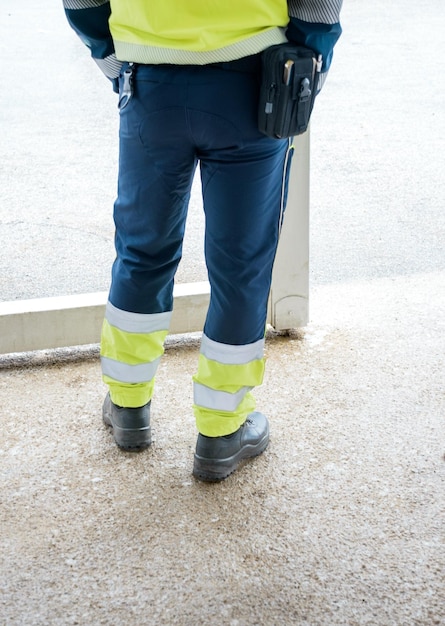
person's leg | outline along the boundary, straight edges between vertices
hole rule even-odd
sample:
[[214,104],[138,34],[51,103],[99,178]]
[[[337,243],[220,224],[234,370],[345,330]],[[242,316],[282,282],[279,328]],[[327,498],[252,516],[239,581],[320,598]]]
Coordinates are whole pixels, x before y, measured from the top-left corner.
[[209,68],[205,85],[206,97],[196,88],[193,113],[189,112],[190,123],[199,148],[206,226],[205,253],[211,287],[211,298],[203,335],[197,373],[194,378],[194,409],[198,431],[193,470],[194,477],[206,481],[221,481],[236,470],[242,460],[256,456],[265,450],[269,441],[269,427],[267,418],[254,410],[255,405],[251,390],[262,382],[264,369],[263,351],[268,299],[272,270],[285,203],[288,167],[292,149],[287,141],[272,140],[260,134],[257,127],[257,95],[258,85],[255,72],[247,73]]
[[230,163],[206,163],[203,181],[205,186],[204,199],[206,210],[206,255],[211,286],[211,299],[202,340],[197,374],[194,378],[194,409],[199,433],[194,458],[194,475],[202,481],[222,481],[239,467],[240,461],[260,455],[267,447],[269,440],[269,427],[267,418],[262,414],[254,411],[255,404],[251,389],[262,383],[264,370],[264,338],[269,290],[282,212],[282,189],[285,179],[285,146],[278,144],[252,150],[241,150]]
[[194,378],[194,408],[198,431],[205,436],[218,437],[234,433],[256,407],[250,390],[262,382],[264,370],[263,352],[268,300],[272,271],[285,201],[290,149],[288,140],[276,140],[265,137],[257,129],[257,83],[255,73],[209,70],[205,105],[199,103],[199,89],[194,102],[196,109],[189,119],[199,148],[204,206],[206,219],[205,253],[211,287],[210,303],[204,330],[197,374]]
[[183,100],[185,89],[180,77],[161,68],[140,65],[136,71],[134,96],[120,113],[120,144],[118,194],[114,209],[116,256],[112,272],[112,280],[101,339],[101,359],[104,382],[108,383],[112,405],[131,408],[144,406],[151,401],[155,374],[169,326],[173,302],[173,280],[181,255],[187,209],[196,161],[193,147],[188,139]]
[[264,368],[263,356],[267,309],[273,264],[277,247],[282,207],[282,186],[284,181],[286,145],[277,143],[272,146],[268,145],[238,152],[231,163],[218,162],[217,167],[207,161],[203,169],[204,199],[206,210],[206,256],[211,286],[211,300],[205,325],[198,370],[194,380],[195,412],[199,432],[209,436],[227,435],[239,428],[255,407],[251,389],[262,383]]

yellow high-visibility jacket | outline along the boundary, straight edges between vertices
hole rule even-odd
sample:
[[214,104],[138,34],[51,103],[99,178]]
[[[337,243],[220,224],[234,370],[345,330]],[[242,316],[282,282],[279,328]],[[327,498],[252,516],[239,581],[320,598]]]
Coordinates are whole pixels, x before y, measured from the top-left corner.
[[91,51],[92,56],[107,77],[111,79],[115,87],[123,62],[186,64],[197,65],[234,60],[260,52],[269,46],[289,40],[312,49],[323,57],[322,77],[327,71],[331,61],[333,47],[341,33],[339,16],[343,0],[206,0],[97,0],[62,0],[69,23]]
[[149,2],[142,0],[111,0],[111,14],[109,25],[118,59],[140,63],[201,64],[235,60],[261,51],[274,44],[286,41],[284,30],[289,21],[287,0],[215,0],[207,2],[200,0],[170,0],[166,2]]

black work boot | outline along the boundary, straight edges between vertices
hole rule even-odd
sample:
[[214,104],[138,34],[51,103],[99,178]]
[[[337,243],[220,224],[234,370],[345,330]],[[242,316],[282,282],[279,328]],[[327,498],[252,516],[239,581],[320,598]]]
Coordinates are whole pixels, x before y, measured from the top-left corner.
[[112,427],[114,438],[118,446],[126,450],[133,451],[138,451],[148,447],[152,441],[151,437],[150,418],[150,402],[141,407],[135,408],[128,408],[116,406],[112,401],[108,392],[103,404],[103,420],[105,424]]
[[197,441],[194,462],[193,475],[200,480],[207,482],[217,482],[225,479],[236,470],[242,460],[254,457],[264,452],[269,442],[269,424],[266,416],[258,412],[249,414],[244,424],[234,433],[226,436],[214,437],[209,437],[199,434]]

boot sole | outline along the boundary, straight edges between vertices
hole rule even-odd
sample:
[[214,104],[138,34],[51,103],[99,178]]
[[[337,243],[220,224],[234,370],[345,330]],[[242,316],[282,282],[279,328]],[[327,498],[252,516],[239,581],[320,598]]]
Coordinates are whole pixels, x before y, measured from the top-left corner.
[[198,479],[204,482],[220,482],[227,478],[237,470],[242,462],[256,457],[263,453],[266,449],[269,443],[269,433],[259,443],[254,446],[249,445],[244,447],[235,455],[222,459],[211,459],[199,456],[195,452],[194,459],[193,476]]

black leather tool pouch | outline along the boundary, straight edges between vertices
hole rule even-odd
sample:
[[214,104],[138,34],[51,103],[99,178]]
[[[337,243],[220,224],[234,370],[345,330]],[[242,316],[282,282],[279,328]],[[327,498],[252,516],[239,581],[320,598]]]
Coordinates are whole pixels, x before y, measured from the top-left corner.
[[262,52],[262,67],[258,119],[259,130],[271,138],[286,138],[301,134],[307,130],[317,91],[319,73],[321,69],[322,60],[310,49],[289,43],[285,43],[270,47]]

